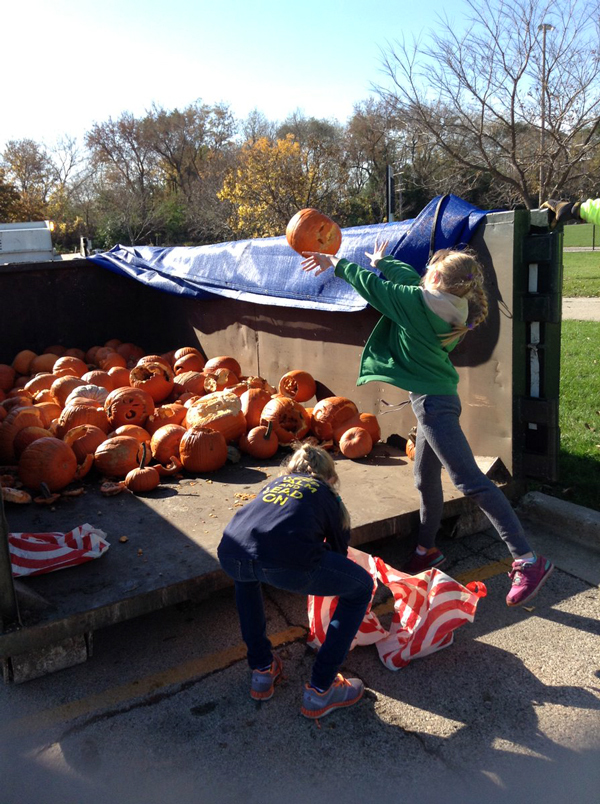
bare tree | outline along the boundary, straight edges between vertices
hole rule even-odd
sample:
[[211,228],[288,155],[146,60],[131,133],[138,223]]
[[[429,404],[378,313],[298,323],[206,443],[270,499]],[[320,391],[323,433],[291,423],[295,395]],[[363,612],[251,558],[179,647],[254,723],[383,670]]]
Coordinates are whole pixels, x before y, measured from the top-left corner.
[[494,0],[489,4],[466,0],[470,13],[465,32],[447,18],[423,41],[393,43],[384,54],[383,65],[391,84],[376,88],[395,116],[413,132],[428,138],[432,147],[439,149],[457,166],[476,175],[486,175],[504,190],[505,203],[522,203],[530,209],[542,198],[594,183],[599,178],[590,160],[598,146],[600,114],[600,60],[598,50],[600,27],[600,1],[571,0]]

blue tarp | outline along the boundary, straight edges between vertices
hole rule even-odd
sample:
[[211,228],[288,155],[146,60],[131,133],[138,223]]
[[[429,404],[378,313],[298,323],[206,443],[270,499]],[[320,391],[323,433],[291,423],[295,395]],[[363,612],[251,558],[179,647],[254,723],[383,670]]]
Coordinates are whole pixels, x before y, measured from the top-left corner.
[[[284,236],[280,236],[195,247],[130,247],[119,245],[107,252],[89,257],[91,261],[114,272],[133,278],[151,287],[174,294],[198,298],[226,297],[255,303],[332,311],[355,311],[364,309],[368,304],[345,282],[334,276],[333,271],[324,272],[317,277],[300,269],[301,257],[290,248]],[[371,251],[376,239],[389,241],[389,253],[423,273],[430,253],[432,228],[435,221],[435,249],[464,246],[468,243],[476,227],[487,213],[450,194],[434,198],[414,220],[348,228],[342,231],[342,244],[338,255],[368,267],[365,251]]]

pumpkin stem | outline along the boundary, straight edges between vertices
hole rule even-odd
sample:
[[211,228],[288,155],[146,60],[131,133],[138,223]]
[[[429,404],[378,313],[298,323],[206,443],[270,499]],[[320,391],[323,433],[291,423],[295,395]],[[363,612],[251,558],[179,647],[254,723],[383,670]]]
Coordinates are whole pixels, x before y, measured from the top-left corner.
[[147,447],[146,442],[142,442],[142,455],[140,460],[139,469],[143,469],[146,463],[147,451]]
[[267,440],[269,439],[272,431],[273,425],[273,420],[269,420],[268,422],[266,431],[264,435],[264,439]]
[[43,483],[40,483],[40,490],[42,494],[42,496],[46,499],[52,498],[52,494],[48,486],[45,482],[41,482]]

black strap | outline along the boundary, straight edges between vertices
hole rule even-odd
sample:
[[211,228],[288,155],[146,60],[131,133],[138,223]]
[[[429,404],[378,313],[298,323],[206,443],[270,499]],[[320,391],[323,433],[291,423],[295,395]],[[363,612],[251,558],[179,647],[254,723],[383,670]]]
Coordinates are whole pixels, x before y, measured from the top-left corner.
[[438,221],[441,209],[442,203],[450,196],[446,194],[441,196],[437,204],[432,225],[430,240],[430,247],[429,251],[428,262],[430,261],[432,257],[435,252],[435,239]]

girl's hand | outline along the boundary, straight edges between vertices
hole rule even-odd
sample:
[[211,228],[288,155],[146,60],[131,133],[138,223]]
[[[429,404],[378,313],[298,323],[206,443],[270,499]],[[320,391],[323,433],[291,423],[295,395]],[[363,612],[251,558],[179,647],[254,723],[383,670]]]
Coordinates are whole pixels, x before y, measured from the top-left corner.
[[385,256],[385,252],[390,241],[385,240],[380,245],[378,241],[375,242],[373,252],[371,253],[365,251],[365,256],[369,258],[371,266],[375,268],[380,260]]
[[339,260],[337,256],[315,252],[303,252],[302,256],[306,258],[302,261],[301,266],[302,270],[306,272],[314,270],[316,276],[328,269],[328,268],[336,266]]

